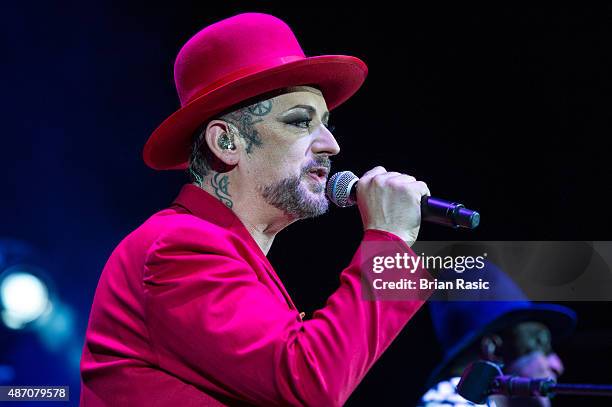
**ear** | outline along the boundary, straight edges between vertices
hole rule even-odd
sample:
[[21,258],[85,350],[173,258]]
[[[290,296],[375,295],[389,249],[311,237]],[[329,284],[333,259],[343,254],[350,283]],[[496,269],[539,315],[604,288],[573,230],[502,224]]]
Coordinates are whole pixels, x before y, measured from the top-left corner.
[[[241,146],[237,139],[238,137],[228,126],[227,122],[220,120],[212,120],[207,126],[205,136],[205,140],[212,155],[227,167],[232,167],[238,164],[240,154],[239,150]],[[234,148],[226,148],[228,144],[228,138]]]
[[480,355],[483,359],[495,362],[503,362],[503,340],[499,335],[495,334],[487,334],[481,338],[480,343]]

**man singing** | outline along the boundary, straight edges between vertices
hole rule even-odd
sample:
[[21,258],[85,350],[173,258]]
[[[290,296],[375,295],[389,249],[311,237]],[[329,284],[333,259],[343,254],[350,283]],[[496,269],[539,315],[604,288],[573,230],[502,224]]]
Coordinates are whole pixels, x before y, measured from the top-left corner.
[[154,169],[188,169],[193,183],[184,186],[170,208],[155,214],[124,239],[113,252],[101,275],[92,307],[81,364],[82,379],[81,406],[167,406],[275,405],[338,406],[343,404],[379,356],[422,305],[422,301],[363,301],[360,277],[364,267],[360,254],[364,243],[382,240],[396,253],[414,255],[410,248],[420,231],[420,197],[430,194],[426,185],[413,177],[376,167],[360,178],[357,198],[364,229],[362,244],[349,265],[340,273],[340,286],[310,320],[304,320],[266,257],[277,233],[297,220],[323,215],[329,205],[323,193],[330,168],[330,158],[341,150],[328,127],[329,112],[352,96],[364,82],[368,70],[361,60],[347,56],[306,57],[291,30],[283,21],[268,15],[251,13],[236,16],[206,27],[187,42],[178,54],[174,72],[181,108],[161,124],[150,137],[144,148],[144,161]]

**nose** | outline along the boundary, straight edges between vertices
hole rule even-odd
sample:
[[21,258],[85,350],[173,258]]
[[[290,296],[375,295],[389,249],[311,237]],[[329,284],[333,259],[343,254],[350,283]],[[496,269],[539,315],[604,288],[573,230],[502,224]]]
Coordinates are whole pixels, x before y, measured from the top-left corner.
[[552,353],[547,356],[549,367],[556,375],[558,377],[562,375],[564,371],[564,366],[559,356],[555,353]]
[[317,130],[313,133],[314,137],[311,147],[314,154],[326,154],[329,156],[337,155],[340,151],[340,147],[332,133],[323,124],[322,123]]

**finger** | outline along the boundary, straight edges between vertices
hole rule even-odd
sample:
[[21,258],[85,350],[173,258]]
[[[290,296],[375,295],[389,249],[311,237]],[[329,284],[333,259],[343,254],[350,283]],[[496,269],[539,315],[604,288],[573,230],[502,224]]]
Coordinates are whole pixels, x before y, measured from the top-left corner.
[[421,181],[417,181],[410,183],[411,188],[415,191],[420,194],[421,198],[424,196],[431,196],[430,190],[429,189],[426,183]]
[[401,177],[394,177],[387,181],[386,186],[394,188],[402,189],[406,191],[419,197],[419,199],[423,196],[429,196],[431,195],[427,184],[421,181],[406,181],[415,178],[408,176],[403,176]]
[[392,179],[394,180],[392,181],[405,182],[409,182],[407,183],[415,182],[416,178],[407,174],[400,173],[396,172],[390,172],[386,174],[393,174],[393,177],[390,177],[386,180],[388,181]]
[[397,172],[388,172],[376,175],[372,178],[370,182],[375,184],[381,187],[390,186],[394,186],[394,187],[403,185],[406,186],[410,182],[411,182],[415,179],[413,178]]
[[359,183],[363,185],[369,183],[371,179],[372,178],[377,175],[386,173],[386,169],[382,166],[378,166],[368,171],[360,178]]

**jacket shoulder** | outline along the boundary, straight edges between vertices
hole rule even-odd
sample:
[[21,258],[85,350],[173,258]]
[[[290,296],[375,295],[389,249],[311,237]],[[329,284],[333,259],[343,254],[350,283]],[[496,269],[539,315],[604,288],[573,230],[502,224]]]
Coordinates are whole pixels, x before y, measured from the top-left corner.
[[190,213],[184,213],[173,210],[167,210],[156,213],[141,226],[143,232],[149,236],[151,244],[148,250],[149,254],[153,251],[169,248],[200,252],[205,251],[217,252],[222,249],[224,251],[239,244],[240,238],[227,228],[196,216]]

